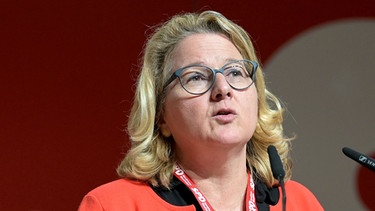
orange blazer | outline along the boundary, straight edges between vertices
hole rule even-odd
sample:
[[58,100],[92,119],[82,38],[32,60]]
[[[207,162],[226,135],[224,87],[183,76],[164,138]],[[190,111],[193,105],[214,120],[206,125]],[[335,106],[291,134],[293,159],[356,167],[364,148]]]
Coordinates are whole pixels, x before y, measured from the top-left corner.
[[[194,205],[184,206],[175,206],[170,204],[162,199],[154,192],[150,186],[144,183],[126,179],[119,179],[98,187],[88,193],[83,199],[79,207],[78,211],[148,211],[196,211]],[[314,195],[304,186],[294,181],[289,181],[285,183],[287,199],[286,208],[289,211],[299,210],[310,211],[317,211],[324,210]],[[270,206],[270,211],[282,211],[281,194],[278,204],[274,206]]]

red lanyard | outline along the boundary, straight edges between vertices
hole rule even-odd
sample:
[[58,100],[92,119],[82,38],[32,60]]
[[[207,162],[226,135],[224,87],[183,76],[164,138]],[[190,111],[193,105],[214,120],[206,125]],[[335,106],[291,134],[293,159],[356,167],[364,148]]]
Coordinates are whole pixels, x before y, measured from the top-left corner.
[[[214,211],[214,210],[206,198],[200,191],[196,186],[194,182],[189,178],[181,168],[177,165],[175,171],[174,170],[174,175],[190,189],[199,203],[201,207],[204,211]],[[257,209],[255,199],[254,182],[250,173],[248,173],[248,183],[246,193],[246,211],[257,211]]]

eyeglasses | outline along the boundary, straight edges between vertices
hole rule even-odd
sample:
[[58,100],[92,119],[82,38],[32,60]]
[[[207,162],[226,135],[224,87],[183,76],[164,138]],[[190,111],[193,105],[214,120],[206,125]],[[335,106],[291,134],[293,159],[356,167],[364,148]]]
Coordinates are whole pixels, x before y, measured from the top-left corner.
[[191,65],[183,67],[175,71],[165,84],[164,87],[165,88],[176,78],[178,78],[183,88],[189,93],[195,95],[199,95],[203,94],[209,90],[214,84],[217,72],[223,74],[226,80],[230,86],[234,89],[239,90],[243,90],[249,87],[253,84],[255,80],[256,70],[258,66],[258,63],[248,60],[236,60],[225,64],[221,69],[215,69],[204,65],[196,64]]

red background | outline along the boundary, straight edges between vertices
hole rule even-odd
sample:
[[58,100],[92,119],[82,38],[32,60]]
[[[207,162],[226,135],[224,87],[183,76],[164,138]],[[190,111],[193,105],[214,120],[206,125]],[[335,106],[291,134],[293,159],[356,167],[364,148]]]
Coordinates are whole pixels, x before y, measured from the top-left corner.
[[128,139],[124,130],[133,95],[133,84],[137,74],[138,61],[149,26],[156,24],[174,14],[184,11],[195,11],[201,9],[211,9],[219,11],[242,26],[252,35],[261,60],[264,64],[280,46],[304,30],[321,23],[338,19],[356,17],[375,18],[375,3],[371,0],[345,1],[307,0],[302,2],[297,0],[281,1],[204,1],[154,1],[138,0],[137,3],[117,0],[99,1],[43,1],[1,0],[0,5],[0,145],[0,210],[76,210],[83,195],[96,186],[116,178],[115,168],[123,156]]

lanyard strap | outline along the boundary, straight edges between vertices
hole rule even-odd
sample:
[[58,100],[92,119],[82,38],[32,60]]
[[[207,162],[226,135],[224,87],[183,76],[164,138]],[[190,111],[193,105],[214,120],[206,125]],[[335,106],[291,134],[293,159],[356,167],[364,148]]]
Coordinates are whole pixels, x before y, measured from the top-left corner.
[[[214,210],[204,195],[200,191],[196,186],[195,184],[188,176],[178,164],[174,172],[174,175],[189,188],[194,195],[201,207],[204,211],[214,211]],[[250,173],[248,173],[248,180],[246,194],[246,211],[257,211],[254,187],[255,186],[254,182]]]

